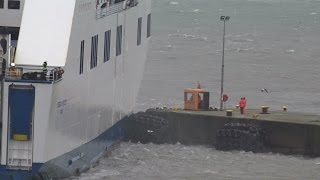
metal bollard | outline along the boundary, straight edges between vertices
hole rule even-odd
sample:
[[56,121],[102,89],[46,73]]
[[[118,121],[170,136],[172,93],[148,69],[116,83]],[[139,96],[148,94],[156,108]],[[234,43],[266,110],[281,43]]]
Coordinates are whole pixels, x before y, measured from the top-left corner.
[[233,111],[234,110],[226,110],[226,116],[230,116],[231,118]]

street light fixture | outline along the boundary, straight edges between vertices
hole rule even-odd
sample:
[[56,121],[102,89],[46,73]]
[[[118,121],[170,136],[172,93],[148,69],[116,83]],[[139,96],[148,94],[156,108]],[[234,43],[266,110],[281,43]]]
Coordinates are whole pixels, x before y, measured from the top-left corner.
[[223,90],[224,74],[224,54],[225,38],[225,25],[226,21],[229,21],[230,17],[231,16],[222,16],[221,15],[220,20],[224,22],[223,33],[223,44],[222,59],[222,63],[221,78],[221,89],[220,104],[220,109],[222,112],[223,108]]

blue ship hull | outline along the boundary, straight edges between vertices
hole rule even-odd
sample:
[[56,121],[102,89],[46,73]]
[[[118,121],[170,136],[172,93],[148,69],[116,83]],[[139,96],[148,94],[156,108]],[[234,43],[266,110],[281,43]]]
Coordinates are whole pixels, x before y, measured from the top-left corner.
[[16,180],[45,179],[59,179],[69,177],[74,175],[78,175],[82,172],[87,170],[93,165],[97,163],[99,159],[112,150],[120,143],[124,136],[123,126],[128,117],[125,117],[103,133],[96,138],[89,142],[65,154],[47,162],[43,164],[34,163],[30,171],[15,170],[11,170],[6,166],[0,166],[0,180]]

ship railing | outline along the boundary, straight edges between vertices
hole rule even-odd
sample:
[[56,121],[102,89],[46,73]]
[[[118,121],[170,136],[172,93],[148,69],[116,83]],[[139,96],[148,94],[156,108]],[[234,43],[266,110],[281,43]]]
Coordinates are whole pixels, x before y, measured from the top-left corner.
[[124,3],[119,3],[115,4],[101,8],[96,10],[96,19],[99,19],[116,13],[123,11],[125,8]]
[[59,81],[62,79],[62,75],[65,71],[60,67],[48,67],[47,70],[38,67],[34,68],[27,67],[8,67],[10,68],[6,68],[5,75],[5,79],[7,80],[20,81],[27,81],[46,82],[52,82]]

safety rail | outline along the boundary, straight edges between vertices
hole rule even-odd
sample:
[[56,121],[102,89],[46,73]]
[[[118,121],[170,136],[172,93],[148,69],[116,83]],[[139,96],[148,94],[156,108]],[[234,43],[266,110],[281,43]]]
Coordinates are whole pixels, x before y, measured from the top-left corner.
[[48,66],[47,70],[41,69],[39,67],[33,68],[27,67],[29,68],[21,67],[8,67],[10,68],[6,68],[5,75],[5,79],[8,80],[12,80],[17,81],[15,80],[27,81],[31,80],[32,81],[39,81],[54,82],[62,79],[62,75],[64,72],[64,70],[60,67],[53,67],[49,68]]
[[[124,3],[119,3],[115,4],[112,4],[114,5],[107,6],[103,8],[99,9],[96,10],[96,19],[98,19],[114,14],[122,11],[126,9],[124,7]],[[123,2],[125,2],[124,0]]]

